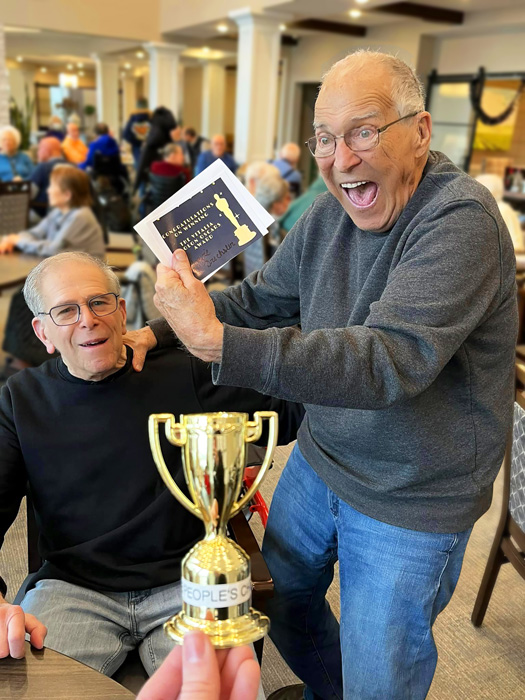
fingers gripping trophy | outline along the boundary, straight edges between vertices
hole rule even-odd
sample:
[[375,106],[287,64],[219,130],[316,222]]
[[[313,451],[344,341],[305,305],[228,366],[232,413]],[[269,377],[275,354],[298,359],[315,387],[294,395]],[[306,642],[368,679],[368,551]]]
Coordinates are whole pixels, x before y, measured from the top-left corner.
[[[181,645],[185,632],[198,629],[206,633],[216,648],[228,648],[251,643],[263,637],[269,631],[269,619],[251,607],[251,573],[250,560],[245,551],[225,535],[227,522],[247,504],[257,490],[271,462],[277,441],[278,415],[273,410],[254,413],[254,420],[250,421],[245,413],[210,413],[181,415],[178,424],[172,414],[152,414],[149,419],[149,438],[154,461],[164,482],[172,494],[185,507],[204,522],[206,534],[204,538],[193,547],[182,561],[182,611],[165,622],[164,628],[169,637]],[[264,418],[269,420],[268,447],[261,469],[249,490],[240,498],[245,463],[246,443],[257,441],[261,437]],[[181,447],[184,473],[191,499],[187,498],[177,485],[168,470],[161,451],[159,429],[161,423],[165,424],[165,434],[171,444]]]

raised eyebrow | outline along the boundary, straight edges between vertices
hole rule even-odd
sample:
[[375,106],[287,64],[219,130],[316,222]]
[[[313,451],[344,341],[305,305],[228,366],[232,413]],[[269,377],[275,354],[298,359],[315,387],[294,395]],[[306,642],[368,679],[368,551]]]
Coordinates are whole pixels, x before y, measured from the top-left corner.
[[[379,117],[381,112],[375,111],[353,117],[348,121],[353,122],[361,122],[367,119]],[[313,129],[324,129],[329,130],[326,124],[319,123],[313,122]]]

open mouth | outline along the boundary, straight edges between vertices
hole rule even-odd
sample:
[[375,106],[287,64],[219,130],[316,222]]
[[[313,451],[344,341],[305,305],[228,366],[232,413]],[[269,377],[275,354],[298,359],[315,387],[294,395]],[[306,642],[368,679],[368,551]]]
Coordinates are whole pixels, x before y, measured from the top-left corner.
[[89,348],[97,347],[102,345],[106,343],[108,339],[97,339],[80,344],[79,343],[80,347]]
[[342,183],[341,186],[347,198],[354,207],[361,209],[367,208],[373,205],[377,199],[378,191],[378,187],[377,183],[370,181],[357,181],[359,182],[347,183]]

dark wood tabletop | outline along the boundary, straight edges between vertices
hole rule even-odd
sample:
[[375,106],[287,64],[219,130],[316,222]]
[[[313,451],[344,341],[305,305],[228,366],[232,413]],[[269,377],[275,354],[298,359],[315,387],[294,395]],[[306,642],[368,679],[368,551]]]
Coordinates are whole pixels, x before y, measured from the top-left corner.
[[23,698],[35,700],[53,700],[57,699],[78,700],[90,698],[97,700],[116,700],[135,697],[131,692],[111,679],[72,659],[49,649],[39,650],[33,649],[26,641],[26,655],[24,659],[5,658],[0,660],[0,700]]

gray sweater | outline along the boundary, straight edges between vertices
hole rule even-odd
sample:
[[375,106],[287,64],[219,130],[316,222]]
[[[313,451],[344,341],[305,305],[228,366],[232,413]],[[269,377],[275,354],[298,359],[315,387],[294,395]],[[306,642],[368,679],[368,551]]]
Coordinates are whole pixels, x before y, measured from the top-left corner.
[[27,231],[22,232],[16,246],[20,250],[25,253],[48,257],[64,251],[84,251],[102,259],[105,255],[105,246],[101,227],[90,208],[85,207],[75,208],[64,214],[59,209],[54,209],[35,226]]
[[225,324],[222,363],[213,366],[214,382],[252,388],[261,392],[306,404],[306,417],[298,435],[299,448],[316,472],[339,497],[365,515],[397,526],[431,532],[458,532],[471,526],[490,505],[493,482],[502,461],[506,434],[511,422],[517,314],[513,246],[494,199],[485,188],[468,177],[440,153],[431,153],[420,185],[391,231],[381,234],[359,230],[330,193],[320,195],[294,227],[270,261],[240,285],[212,295],[218,316]]

